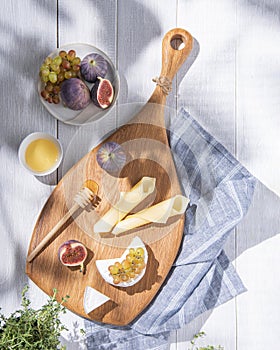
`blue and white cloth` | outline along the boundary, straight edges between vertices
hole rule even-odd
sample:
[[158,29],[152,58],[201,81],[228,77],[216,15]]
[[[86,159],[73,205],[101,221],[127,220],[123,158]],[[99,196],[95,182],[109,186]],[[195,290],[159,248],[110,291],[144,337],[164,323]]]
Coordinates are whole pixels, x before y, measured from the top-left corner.
[[181,248],[177,258],[162,288],[149,306],[128,327],[116,327],[85,321],[87,344],[89,350],[115,349],[119,350],[132,349],[138,350],[169,349],[168,340],[170,331],[178,329],[189,323],[199,315],[231,299],[246,290],[235,269],[223,250],[224,244],[236,225],[240,222],[247,211],[252,199],[256,180],[227,150],[199,125],[183,108],[178,115],[171,120],[169,139],[177,170],[182,186],[182,190],[190,199],[190,204],[186,212],[184,235]]

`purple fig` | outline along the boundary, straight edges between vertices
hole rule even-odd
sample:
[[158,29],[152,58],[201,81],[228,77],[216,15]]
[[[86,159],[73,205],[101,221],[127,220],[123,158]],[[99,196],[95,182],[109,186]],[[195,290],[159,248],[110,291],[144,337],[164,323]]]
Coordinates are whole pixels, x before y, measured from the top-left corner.
[[97,162],[102,169],[109,173],[116,173],[122,169],[126,162],[126,154],[122,147],[117,143],[113,142],[108,142],[104,144],[98,149],[96,157],[97,161]]
[[84,57],[81,63],[80,67],[80,71],[83,78],[88,82],[95,83],[98,77],[104,78],[106,74],[108,69],[108,65],[106,60],[99,54],[95,53],[91,53]]
[[90,102],[90,92],[88,88],[83,81],[77,78],[70,78],[72,79],[65,80],[61,85],[60,95],[63,102],[68,108],[75,110],[80,110],[85,108]]

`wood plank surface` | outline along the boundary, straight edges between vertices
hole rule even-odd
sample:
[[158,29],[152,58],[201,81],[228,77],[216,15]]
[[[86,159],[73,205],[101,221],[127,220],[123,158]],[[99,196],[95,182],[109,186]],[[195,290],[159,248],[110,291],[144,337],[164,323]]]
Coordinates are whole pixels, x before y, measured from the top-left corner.
[[17,2],[9,1],[2,4],[0,25],[1,29],[0,55],[2,64],[1,77],[1,89],[0,144],[1,166],[0,184],[1,188],[0,209],[0,223],[1,229],[0,238],[2,249],[3,263],[0,268],[0,305],[3,312],[9,314],[20,306],[22,287],[29,282],[24,272],[24,263],[31,233],[40,209],[51,192],[52,187],[47,185],[56,184],[56,174],[41,178],[32,176],[21,167],[18,160],[17,151],[21,141],[29,134],[36,131],[41,131],[56,135],[56,122],[43,107],[39,101],[37,89],[38,69],[46,56],[56,43],[56,2],[45,3],[28,0]]
[[[247,218],[242,222],[237,234],[237,269],[249,292],[236,299],[237,311],[237,350],[245,350],[252,348],[258,350],[279,347],[280,335],[276,328],[280,326],[279,309],[279,279],[275,278],[280,273],[279,262],[279,240],[280,226],[279,174],[280,146],[279,134],[280,126],[279,114],[280,110],[279,88],[280,22],[280,13],[279,0],[247,0],[242,2],[238,0],[237,57],[238,62],[236,87],[237,97],[236,109],[237,113],[236,127],[237,133],[237,157],[248,169],[266,185],[257,185],[254,200]],[[263,44],[260,52],[260,39]]]
[[[70,43],[80,42],[90,44],[98,48],[106,53],[114,64],[116,64],[116,58],[117,50],[116,46],[117,34],[116,28],[117,18],[117,2],[113,0],[106,1],[106,7],[103,0],[91,1],[84,1],[82,7],[79,1],[60,0],[58,3],[58,45],[61,46]],[[102,138],[107,134],[116,128],[116,114],[110,113],[109,118],[106,118],[106,122],[102,119],[95,122],[95,134],[92,136],[97,140]],[[62,142],[65,152],[67,152],[67,148],[72,139],[77,132],[81,133],[78,126],[67,125],[59,122],[58,129],[58,134],[59,138]],[[64,164],[60,167],[59,177],[60,179],[69,169],[64,165],[72,160],[67,159]],[[77,159],[78,155],[72,154],[73,161]],[[82,147],[87,145],[80,144]],[[83,138],[81,138],[81,143],[83,142]]]
[[[234,155],[236,146],[235,123],[235,80],[236,62],[235,57],[236,43],[234,38],[236,30],[236,6],[235,1],[220,1],[216,2],[198,1],[185,2],[178,0],[178,26],[184,28],[188,27],[195,39],[194,49],[185,68],[187,74],[183,76],[184,71],[178,74],[178,108],[183,107],[225,146]],[[182,350],[186,348],[186,342],[192,339],[193,335],[201,329],[207,333],[207,338],[201,344],[220,344],[231,350],[236,348],[236,321],[235,302],[220,306],[216,311],[206,313],[188,325],[177,332],[176,345],[173,349]],[[235,234],[233,233],[229,238],[225,248],[227,254],[232,261],[235,257]],[[211,21],[209,16],[211,12]],[[216,334],[219,329],[219,335]]]

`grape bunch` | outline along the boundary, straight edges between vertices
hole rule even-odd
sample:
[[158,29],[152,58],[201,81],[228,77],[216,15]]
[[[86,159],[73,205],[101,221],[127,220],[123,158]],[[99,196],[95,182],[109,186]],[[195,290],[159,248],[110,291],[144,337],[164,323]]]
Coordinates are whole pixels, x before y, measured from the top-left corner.
[[116,262],[108,267],[110,274],[113,278],[113,283],[118,284],[121,282],[127,282],[137,277],[142,271],[146,265],[144,259],[145,251],[144,253],[144,248],[140,247],[135,249],[130,247],[128,255],[126,255],[126,259],[121,262]]
[[75,77],[79,76],[80,67],[81,59],[76,56],[76,50],[69,50],[68,52],[61,50],[57,56],[53,58],[47,57],[44,62],[41,66],[39,75],[41,80],[44,84],[44,88],[41,92],[41,96],[50,103],[58,104],[60,101],[59,97],[60,85],[65,79],[75,78]]

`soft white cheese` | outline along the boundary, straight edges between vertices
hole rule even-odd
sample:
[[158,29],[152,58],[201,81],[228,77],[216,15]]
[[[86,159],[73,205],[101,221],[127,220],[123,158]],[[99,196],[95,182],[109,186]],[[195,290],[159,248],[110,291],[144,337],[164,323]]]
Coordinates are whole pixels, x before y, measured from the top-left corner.
[[96,260],[96,265],[99,272],[105,281],[112,285],[120,287],[128,287],[133,285],[137,283],[141,280],[144,275],[146,271],[146,266],[142,271],[142,272],[133,279],[130,280],[125,282],[122,282],[116,285],[113,281],[113,278],[110,273],[108,269],[109,265],[114,265],[115,262],[121,262],[126,259],[126,255],[129,254],[129,249],[132,248],[137,248],[142,247],[144,250],[144,261],[147,267],[148,257],[148,253],[145,246],[144,242],[137,236],[133,238],[133,239],[122,255],[123,256],[111,259],[100,260]]
[[110,298],[93,288],[88,286],[87,286],[84,293],[84,309],[87,314],[88,314],[92,311],[108,301]]

